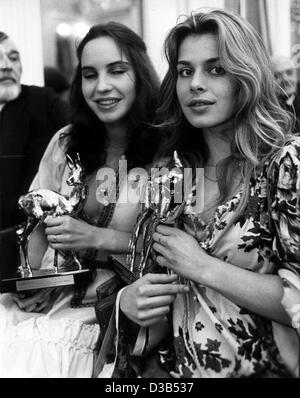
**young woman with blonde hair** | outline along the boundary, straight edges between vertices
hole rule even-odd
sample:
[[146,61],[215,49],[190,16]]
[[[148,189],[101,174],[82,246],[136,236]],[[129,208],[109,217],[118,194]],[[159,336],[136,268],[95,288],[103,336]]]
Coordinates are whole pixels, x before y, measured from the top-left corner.
[[[118,350],[112,375],[124,375],[122,341],[122,331],[126,322],[152,328],[160,324],[167,314],[172,317],[172,339],[166,352],[158,351],[161,365],[170,377],[284,377],[295,373],[297,365],[297,337],[290,325],[290,321],[280,302],[283,294],[282,282],[278,274],[279,268],[288,268],[296,272],[300,270],[300,201],[299,197],[300,177],[300,140],[291,136],[292,122],[289,116],[279,107],[268,54],[260,38],[251,26],[239,16],[223,10],[195,13],[173,28],[166,39],[165,48],[169,69],[161,87],[160,106],[158,112],[158,125],[165,133],[165,143],[160,155],[169,157],[176,148],[180,156],[188,158],[193,166],[204,169],[204,209],[193,217],[189,217],[190,206],[186,209],[185,230],[159,225],[154,236],[158,264],[168,268],[179,282],[188,284],[189,292],[177,295],[173,284],[169,283],[164,275],[146,275],[120,292],[119,299],[121,312]],[[150,359],[145,353],[145,361],[138,362],[141,366],[131,368],[131,375],[146,375]]]

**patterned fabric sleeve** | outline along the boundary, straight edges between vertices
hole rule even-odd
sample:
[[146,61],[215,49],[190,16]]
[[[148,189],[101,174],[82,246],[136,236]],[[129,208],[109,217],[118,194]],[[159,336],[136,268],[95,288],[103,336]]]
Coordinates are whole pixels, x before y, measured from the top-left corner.
[[300,139],[298,136],[295,140],[286,145],[275,158],[270,168],[268,175],[268,182],[270,198],[269,205],[271,208],[271,216],[275,226],[276,238],[274,242],[274,253],[278,260],[278,264],[279,268],[286,268],[300,275]]

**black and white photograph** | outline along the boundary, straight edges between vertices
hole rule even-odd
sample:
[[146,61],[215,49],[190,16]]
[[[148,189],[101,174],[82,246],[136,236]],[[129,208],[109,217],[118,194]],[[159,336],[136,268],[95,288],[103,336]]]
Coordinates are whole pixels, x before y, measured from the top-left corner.
[[0,379],[95,379],[104,393],[119,392],[133,396],[145,393],[175,392],[186,393],[203,391],[199,379],[298,379],[300,373],[300,0],[0,0]]

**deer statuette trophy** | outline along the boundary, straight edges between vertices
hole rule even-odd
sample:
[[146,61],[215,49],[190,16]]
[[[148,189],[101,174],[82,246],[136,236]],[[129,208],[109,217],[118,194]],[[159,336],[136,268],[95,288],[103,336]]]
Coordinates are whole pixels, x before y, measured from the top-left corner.
[[[23,210],[27,217],[27,221],[25,225],[20,228],[17,232],[18,242],[23,255],[25,264],[20,265],[18,271],[22,278],[32,277],[32,271],[29,263],[28,252],[28,245],[30,236],[37,227],[42,224],[47,216],[51,216],[56,217],[66,215],[74,216],[81,210],[87,196],[86,175],[80,160],[78,152],[74,160],[67,154],[67,164],[70,169],[69,177],[66,181],[68,185],[74,187],[68,197],[47,189],[39,189],[31,191],[23,195],[19,198],[18,205]],[[58,251],[54,250],[54,272],[58,274]],[[76,253],[71,251],[73,258],[78,267],[78,270],[81,270],[81,265]]]
[[[186,203],[183,196],[184,167],[176,151],[174,151],[173,157],[168,164],[164,171],[159,173],[148,180],[145,193],[144,208],[138,218],[130,241],[127,259],[130,271],[135,278],[141,277],[147,271],[147,265],[153,245],[153,240],[152,236],[157,227],[160,223],[168,225],[175,225],[184,208]],[[137,244],[139,236],[142,236],[141,254],[140,259],[136,265],[137,255]],[[176,200],[176,191],[181,190],[181,194],[177,198],[181,198],[181,202]]]

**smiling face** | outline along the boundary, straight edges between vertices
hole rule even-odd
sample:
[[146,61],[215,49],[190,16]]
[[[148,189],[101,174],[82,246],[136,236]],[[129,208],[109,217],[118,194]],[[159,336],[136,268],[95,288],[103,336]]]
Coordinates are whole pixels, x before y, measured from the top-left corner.
[[82,75],[82,89],[83,95],[88,105],[91,109],[102,122],[107,125],[121,125],[131,108],[136,96],[135,83],[135,73],[129,61],[124,54],[116,44],[114,40],[109,37],[99,37],[88,42],[83,50],[81,59]]
[[22,70],[21,62],[19,53],[15,45],[11,39],[8,38],[0,42],[0,104],[8,102],[18,97],[21,89],[20,82]]
[[190,124],[196,128],[207,129],[218,128],[230,121],[234,115],[235,109],[235,86],[233,78],[227,73],[221,65],[218,49],[218,40],[216,36],[208,33],[209,34],[190,35],[183,40],[179,48],[177,70],[178,74],[177,81],[177,94],[183,113]]

